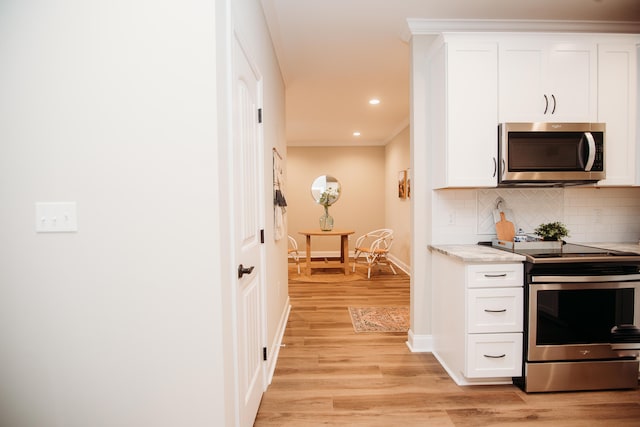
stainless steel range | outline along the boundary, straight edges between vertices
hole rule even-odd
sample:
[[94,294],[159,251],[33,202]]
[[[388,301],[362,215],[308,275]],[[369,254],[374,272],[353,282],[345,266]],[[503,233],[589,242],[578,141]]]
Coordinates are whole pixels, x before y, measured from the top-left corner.
[[640,255],[577,244],[564,244],[554,249],[517,249],[513,251],[525,256],[525,312],[524,359],[522,376],[514,379],[514,383],[530,392],[634,388],[638,386],[640,331],[633,325],[640,325]]

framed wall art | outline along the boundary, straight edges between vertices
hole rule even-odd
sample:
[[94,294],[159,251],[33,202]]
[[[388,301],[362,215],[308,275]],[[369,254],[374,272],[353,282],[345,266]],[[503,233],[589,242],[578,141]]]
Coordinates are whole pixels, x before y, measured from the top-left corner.
[[407,175],[406,170],[405,170],[398,172],[398,197],[402,199],[406,199],[407,195]]

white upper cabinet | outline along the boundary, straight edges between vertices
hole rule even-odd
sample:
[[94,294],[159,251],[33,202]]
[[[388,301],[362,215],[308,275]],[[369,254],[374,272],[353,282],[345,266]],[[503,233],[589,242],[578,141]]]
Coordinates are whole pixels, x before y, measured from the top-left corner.
[[497,97],[498,81],[497,58],[497,43],[479,41],[480,37],[461,39],[455,37],[442,39],[438,46],[429,57],[429,118],[433,147],[431,163],[433,172],[434,188],[469,187],[495,187],[497,183]]
[[606,123],[605,156],[605,165],[606,179],[598,183],[602,186],[620,186],[640,184],[635,182],[636,166],[636,128],[635,124],[636,110],[637,77],[636,64],[636,44],[630,41],[614,43],[599,43],[598,48],[598,122]]
[[574,38],[542,37],[534,35],[528,36],[514,35],[501,39],[499,47],[499,122],[595,122],[597,115],[597,50],[596,44],[586,39]]
[[427,91],[429,139],[432,147],[430,162],[433,175],[433,188],[479,188],[496,186],[498,124],[508,122],[601,122],[606,124],[605,151],[605,170],[607,178],[597,184],[603,186],[621,186],[640,185],[640,150],[637,146],[638,100],[638,36],[628,35],[578,34],[465,33],[447,33],[440,36],[427,55]]

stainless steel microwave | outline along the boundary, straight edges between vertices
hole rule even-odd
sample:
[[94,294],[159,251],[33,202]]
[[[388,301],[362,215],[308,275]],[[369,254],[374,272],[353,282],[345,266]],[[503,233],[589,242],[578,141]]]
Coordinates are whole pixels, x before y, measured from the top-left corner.
[[504,123],[499,125],[498,164],[498,186],[558,186],[592,184],[605,178],[605,123]]

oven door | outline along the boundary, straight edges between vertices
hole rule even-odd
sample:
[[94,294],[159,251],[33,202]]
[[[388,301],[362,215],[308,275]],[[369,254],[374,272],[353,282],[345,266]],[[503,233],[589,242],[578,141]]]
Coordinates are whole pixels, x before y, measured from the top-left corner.
[[528,284],[528,316],[527,361],[558,361],[608,359],[614,359],[622,357],[611,348],[611,330],[614,326],[626,324],[640,324],[635,308],[640,305],[640,282],[612,282],[558,283]]

